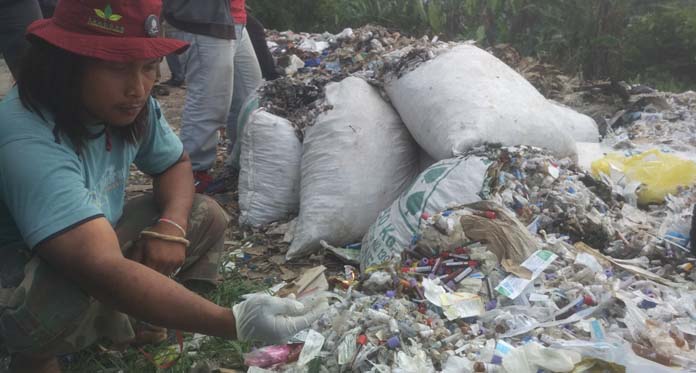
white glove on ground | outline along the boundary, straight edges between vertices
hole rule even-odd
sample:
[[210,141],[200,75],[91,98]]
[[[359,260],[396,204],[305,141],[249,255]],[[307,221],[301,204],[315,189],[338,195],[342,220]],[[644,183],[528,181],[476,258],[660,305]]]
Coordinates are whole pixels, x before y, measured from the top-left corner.
[[242,341],[258,341],[271,344],[281,344],[300,331],[309,328],[313,322],[319,318],[327,306],[327,302],[320,302],[308,307],[293,299],[276,297],[268,295],[251,295],[244,301],[233,306],[233,311],[236,321],[237,338]]

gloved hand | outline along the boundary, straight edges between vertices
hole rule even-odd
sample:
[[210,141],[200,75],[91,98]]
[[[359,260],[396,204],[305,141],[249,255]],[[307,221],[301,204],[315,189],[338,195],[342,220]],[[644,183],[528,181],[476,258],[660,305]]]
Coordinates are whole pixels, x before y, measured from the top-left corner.
[[326,301],[320,302],[310,306],[306,306],[296,300],[288,298],[281,298],[268,295],[251,295],[244,301],[233,306],[233,311],[236,321],[237,338],[242,341],[258,341],[266,343],[280,344],[285,342],[299,331],[309,328],[312,323],[320,317],[328,305]]

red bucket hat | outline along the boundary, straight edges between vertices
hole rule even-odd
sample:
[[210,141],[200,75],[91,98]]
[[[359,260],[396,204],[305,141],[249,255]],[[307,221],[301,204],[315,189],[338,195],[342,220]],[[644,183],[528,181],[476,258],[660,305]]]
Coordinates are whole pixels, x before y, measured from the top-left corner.
[[162,57],[172,53],[181,53],[188,47],[188,43],[178,40],[159,37],[160,22],[159,18],[162,5],[161,0],[61,0],[56,7],[53,18],[35,21],[27,29],[28,38],[38,37],[53,45],[77,54],[109,61],[121,62]]

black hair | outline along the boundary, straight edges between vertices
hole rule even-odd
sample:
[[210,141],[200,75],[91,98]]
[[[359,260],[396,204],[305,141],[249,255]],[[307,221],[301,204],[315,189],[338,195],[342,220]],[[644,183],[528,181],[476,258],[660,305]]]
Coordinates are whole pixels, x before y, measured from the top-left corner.
[[[43,112],[51,113],[55,122],[54,133],[57,142],[60,142],[59,133],[63,133],[68,137],[79,154],[84,142],[92,137],[86,126],[80,118],[80,114],[84,109],[82,102],[82,82],[87,64],[91,58],[76,54],[52,45],[41,39],[33,37],[30,46],[23,57],[21,67],[17,81],[19,97],[24,107],[38,115],[46,121]],[[149,105],[145,105],[132,124],[125,127],[107,127],[106,131],[108,149],[110,132],[122,137],[129,143],[138,143],[147,127]]]

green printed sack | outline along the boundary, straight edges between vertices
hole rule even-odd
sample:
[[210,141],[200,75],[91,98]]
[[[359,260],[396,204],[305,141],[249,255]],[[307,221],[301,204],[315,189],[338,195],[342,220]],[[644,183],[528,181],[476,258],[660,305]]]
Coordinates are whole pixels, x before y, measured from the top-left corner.
[[360,264],[362,269],[388,261],[402,252],[420,232],[423,214],[427,213],[431,215],[442,211],[451,206],[472,203],[480,200],[478,194],[482,186],[489,162],[485,159],[477,157],[447,159],[434,164],[421,173],[412,185],[388,208],[383,211],[363,239]]

